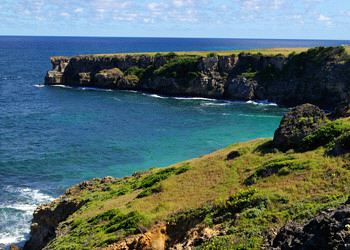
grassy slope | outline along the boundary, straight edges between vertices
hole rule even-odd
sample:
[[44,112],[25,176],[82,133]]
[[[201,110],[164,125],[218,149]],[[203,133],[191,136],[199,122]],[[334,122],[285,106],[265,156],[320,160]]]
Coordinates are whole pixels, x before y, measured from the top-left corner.
[[[259,248],[262,241],[262,237],[269,229],[283,225],[286,220],[303,220],[318,212],[325,207],[334,206],[344,201],[349,194],[350,162],[349,155],[337,157],[330,157],[325,155],[325,149],[321,147],[315,150],[302,153],[291,151],[284,153],[270,147],[271,139],[257,139],[252,141],[234,144],[226,148],[207,155],[171,166],[177,169],[182,168],[182,173],[173,172],[166,178],[154,184],[157,188],[157,192],[142,198],[136,198],[143,190],[138,188],[145,183],[147,176],[154,176],[165,169],[155,169],[139,173],[141,177],[126,177],[114,183],[101,184],[97,181],[96,188],[89,191],[84,191],[78,195],[70,195],[74,199],[90,201],[68,219],[66,223],[61,226],[60,232],[70,232],[52,241],[49,245],[57,249],[102,247],[123,237],[127,234],[128,230],[112,230],[108,224],[113,218],[120,218],[131,232],[136,228],[145,230],[158,222],[167,218],[174,213],[202,207],[207,204],[212,204],[220,198],[226,200],[233,194],[252,187],[256,188],[257,192],[253,197],[263,197],[267,202],[265,207],[249,207],[242,211],[241,216],[228,223],[222,225],[232,233],[229,238],[217,238],[213,244],[217,246],[221,244],[227,247],[227,241],[248,243],[254,240],[254,244],[248,246]],[[265,178],[260,178],[250,187],[245,184],[245,180],[260,166],[267,162],[277,159],[285,160],[286,157],[296,163],[301,163],[302,168],[292,170],[286,173],[274,174]],[[116,211],[110,209],[117,209],[123,216],[112,216],[99,221],[95,218],[103,218],[105,212]],[[227,160],[227,155],[235,149],[241,156],[231,160]],[[341,120],[350,127],[350,118]],[[212,217],[204,223],[212,225]],[[128,213],[138,211],[137,215]],[[210,249],[212,245],[206,245]]]
[[[209,53],[214,53],[221,56],[226,56],[234,54],[237,55],[242,52],[254,54],[260,53],[264,55],[276,55],[281,54],[287,57],[290,53],[294,52],[299,53],[307,51],[310,48],[301,47],[297,47],[295,48],[272,48],[264,49],[242,50],[220,51],[198,51],[180,52],[176,52],[176,54],[181,55],[195,55],[202,56],[206,57]],[[149,55],[153,56],[157,54],[158,53],[152,53],[148,52],[150,53],[129,53],[107,54],[96,54],[96,56],[101,56],[122,55]],[[350,54],[350,46],[343,46],[345,47],[347,52]],[[166,52],[164,52],[159,54],[164,55],[168,53]]]

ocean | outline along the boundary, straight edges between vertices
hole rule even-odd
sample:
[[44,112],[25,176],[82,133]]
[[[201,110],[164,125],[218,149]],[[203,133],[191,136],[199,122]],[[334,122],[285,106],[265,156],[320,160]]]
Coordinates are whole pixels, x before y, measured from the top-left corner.
[[272,137],[283,115],[288,110],[266,102],[238,102],[220,101],[202,98],[173,98],[138,92],[98,90],[86,88],[52,87],[42,85],[46,71],[51,69],[49,58],[53,56],[70,56],[82,54],[108,53],[184,51],[206,51],[282,47],[305,47],[350,44],[350,41],[292,40],[157,38],[105,38],[83,37],[14,37],[0,36],[0,215],[0,249],[7,249],[11,243],[22,246],[29,237],[30,225],[33,212],[39,204],[50,201],[63,194],[65,189],[84,180],[107,176],[121,177],[151,167],[162,167],[206,154],[239,141],[245,141],[260,137]]

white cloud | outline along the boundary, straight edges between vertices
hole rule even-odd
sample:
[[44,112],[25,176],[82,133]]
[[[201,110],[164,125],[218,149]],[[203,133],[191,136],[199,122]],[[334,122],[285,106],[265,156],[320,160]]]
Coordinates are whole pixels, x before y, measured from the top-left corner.
[[300,19],[303,17],[300,15],[290,15],[285,17],[288,19],[293,19],[298,20],[296,19]]
[[134,13],[123,13],[119,16],[117,16],[113,17],[114,20],[127,21],[131,22],[136,20],[138,17],[138,15]]
[[350,11],[348,11],[340,10],[340,14],[347,16],[350,16]]
[[261,6],[259,4],[261,0],[241,0],[241,8],[245,10],[257,10],[261,9]]
[[60,14],[61,16],[66,17],[70,17],[70,14],[66,13],[68,12],[64,12]]
[[227,11],[228,9],[229,8],[225,5],[222,5],[221,8],[223,11]]
[[276,10],[280,9],[282,5],[286,3],[286,1],[284,0],[273,0],[272,7],[272,9]]
[[46,20],[46,18],[39,16],[35,16],[36,19],[40,21],[42,21]]
[[155,20],[152,18],[144,18],[143,21],[145,23],[155,23]]
[[319,15],[318,21],[329,21],[332,19],[323,15]]
[[195,4],[193,0],[172,0],[172,3],[175,7],[180,8],[187,7],[191,7],[195,5]]
[[168,8],[168,5],[165,3],[157,3],[153,2],[155,3],[149,3],[147,6],[149,10],[153,12],[157,12],[162,11]]
[[192,10],[189,10],[183,13],[176,10],[172,10],[174,11],[168,12],[168,14],[169,18],[166,18],[166,20],[169,20],[170,17],[171,22],[172,21],[177,21],[195,23],[199,21],[199,20],[197,16],[197,12]]
[[84,9],[82,8],[77,8],[73,11],[76,13],[83,13],[84,11]]
[[31,13],[32,12],[27,9],[26,9],[21,12],[19,13],[25,15],[30,15]]

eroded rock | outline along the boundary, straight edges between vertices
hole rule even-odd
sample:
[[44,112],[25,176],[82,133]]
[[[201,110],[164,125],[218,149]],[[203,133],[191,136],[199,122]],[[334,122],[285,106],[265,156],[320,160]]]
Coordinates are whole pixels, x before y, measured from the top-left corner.
[[291,111],[285,114],[280,123],[279,128],[275,132],[273,140],[273,143],[275,147],[283,151],[285,151],[292,148],[296,148],[304,137],[311,134],[315,131],[320,127],[325,124],[327,120],[325,112],[320,109],[316,106],[311,104],[305,104],[298,106],[294,107]]
[[336,208],[328,209],[322,212],[322,213],[303,223],[289,222],[279,230],[276,236],[271,242],[270,249],[318,249],[322,250],[331,249],[350,249],[350,196],[348,201]]

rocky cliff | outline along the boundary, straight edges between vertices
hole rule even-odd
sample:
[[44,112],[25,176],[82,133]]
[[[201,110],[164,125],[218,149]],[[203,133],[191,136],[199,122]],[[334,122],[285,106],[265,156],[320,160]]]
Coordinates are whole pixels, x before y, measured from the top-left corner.
[[212,55],[207,57],[191,55],[178,55],[174,53],[150,55],[137,54],[133,55],[94,55],[76,56],[71,58],[65,57],[51,57],[53,69],[47,72],[45,79],[45,85],[51,85],[62,84],[66,85],[129,90],[138,90],[174,96],[195,96],[236,100],[267,100],[286,106],[293,106],[308,102],[324,108],[333,108],[340,102],[348,103],[350,99],[350,57],[343,47],[318,47],[299,54],[291,54],[287,57],[281,55],[271,56],[259,54],[240,53],[239,55],[222,56]]

